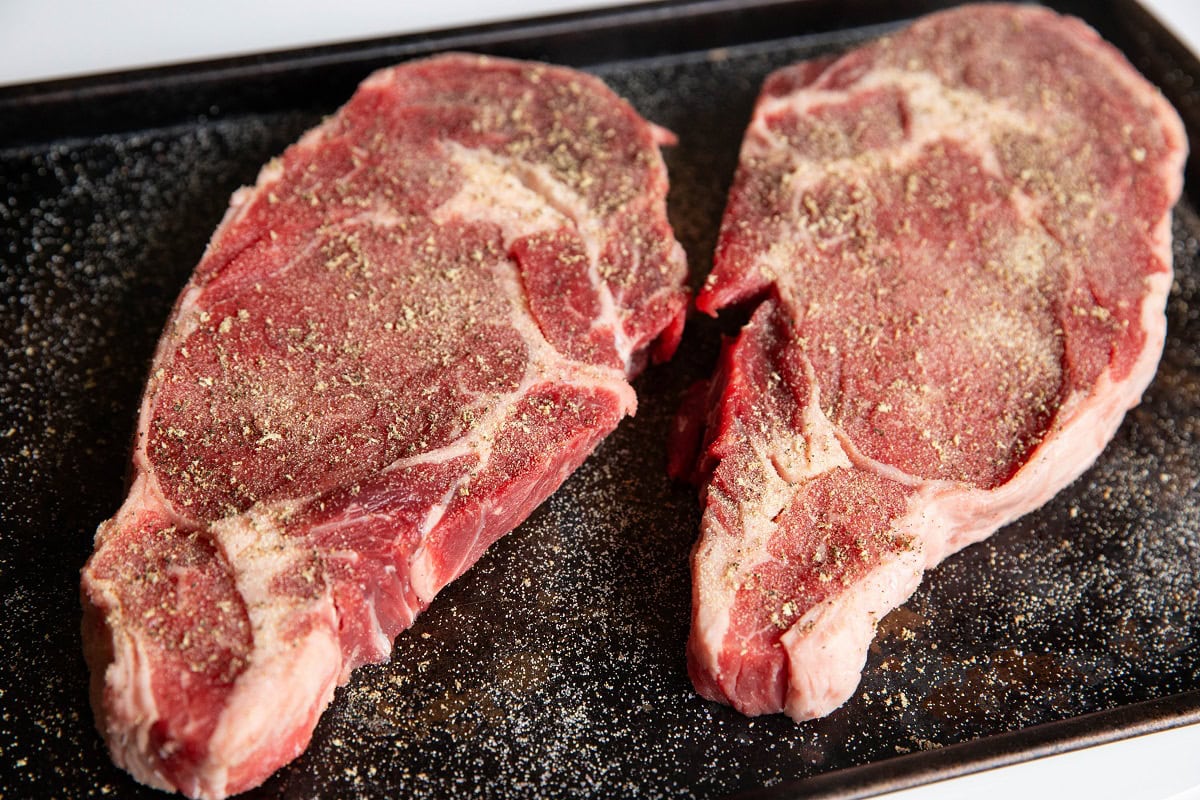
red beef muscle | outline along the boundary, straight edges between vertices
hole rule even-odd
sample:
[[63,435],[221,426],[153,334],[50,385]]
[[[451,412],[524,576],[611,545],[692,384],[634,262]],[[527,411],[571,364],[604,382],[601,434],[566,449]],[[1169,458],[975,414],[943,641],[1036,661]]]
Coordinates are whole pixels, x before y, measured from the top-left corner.
[[450,55],[381,71],[368,78],[345,107],[262,170],[256,186],[239,191],[166,326],[142,405],[129,498],[114,518],[100,526],[83,579],[86,642],[98,718],[115,760],[144,783],[214,799],[252,787],[302,751],[335,687],[358,665],[387,659],[393,638],[449,583],[556,488],[636,403],[629,380],[652,354],[668,358],[679,340],[686,301],[684,256],[665,219],[666,172],[656,147],[669,139],[595,79],[560,67]]
[[703,484],[704,517],[693,557],[693,622],[689,646],[689,670],[700,693],[751,714],[784,711],[798,720],[827,714],[853,694],[877,621],[911,594],[926,568],[1047,500],[1093,461],[1153,376],[1164,338],[1164,306],[1170,283],[1170,209],[1180,190],[1185,141],[1181,123],[1165,101],[1121,56],[1081,22],[1033,7],[970,6],[924,18],[909,28],[833,60],[797,64],[768,77],[746,135],[710,278],[696,301],[708,313],[747,299],[765,297],[736,341],[726,346],[715,379],[686,405],[673,469],[687,473],[696,445],[686,440],[707,425],[694,474]]

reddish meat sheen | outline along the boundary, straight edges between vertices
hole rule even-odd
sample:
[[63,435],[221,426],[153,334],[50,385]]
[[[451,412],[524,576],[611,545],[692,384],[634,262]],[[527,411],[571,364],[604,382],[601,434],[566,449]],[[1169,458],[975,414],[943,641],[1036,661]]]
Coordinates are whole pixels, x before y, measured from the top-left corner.
[[1163,309],[1170,284],[1170,209],[1180,190],[1186,138],[1176,114],[1118,53],[1081,22],[1030,6],[967,6],[935,15],[844,56],[788,67],[768,77],[744,142],[711,274],[696,304],[709,314],[746,299],[766,297],[738,338],[726,346],[714,380],[689,394],[678,426],[672,468],[703,483],[704,517],[693,559],[694,610],[688,665],[699,692],[751,714],[784,711],[798,720],[829,713],[853,693],[877,620],[908,597],[927,567],[1046,501],[1092,462],[1153,376],[1164,337]]
[[196,797],[219,798],[254,786],[306,747],[318,716],[355,666],[387,659],[393,639],[453,579],[554,490],[636,403],[629,381],[650,356],[669,357],[679,339],[686,305],[684,257],[665,218],[666,173],[657,146],[669,140],[593,77],[543,65],[452,54],[372,74],[342,109],[263,169],[255,186],[238,192],[166,326],[142,403],[130,496],[115,518],[101,525],[83,579],[86,642],[98,718],[115,760],[141,781]]

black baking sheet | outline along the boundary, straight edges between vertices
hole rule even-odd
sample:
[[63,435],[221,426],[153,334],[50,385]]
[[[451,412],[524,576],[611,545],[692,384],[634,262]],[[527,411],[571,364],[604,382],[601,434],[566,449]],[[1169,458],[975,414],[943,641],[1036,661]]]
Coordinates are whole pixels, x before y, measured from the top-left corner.
[[[914,597],[882,623],[855,698],[828,718],[798,725],[781,716],[749,719],[692,693],[682,658],[690,610],[687,558],[700,516],[693,490],[665,478],[665,435],[683,387],[712,370],[724,321],[692,318],[677,359],[637,380],[640,408],[553,497],[442,595],[397,643],[391,664],[360,669],[321,720],[309,751],[246,797],[718,797],[747,791],[758,797],[849,797],[1200,719],[1200,319],[1200,221],[1194,165],[1174,222],[1177,282],[1170,296],[1167,348],[1156,381],[1095,467],[1045,507],[933,570]],[[451,47],[548,60],[593,70],[681,141],[665,155],[672,175],[671,217],[690,256],[694,286],[704,277],[744,124],[764,73],[791,60],[843,49],[946,2],[672,3],[0,90],[0,642],[0,798],[157,797],[111,765],[92,723],[79,638],[78,572],[91,549],[93,530],[118,508],[144,373],[163,321],[235,188],[253,181],[259,166],[338,106],[372,68]],[[1169,95],[1194,137],[1200,128],[1197,61],[1137,6],[1128,2],[1050,4],[1088,19]]]

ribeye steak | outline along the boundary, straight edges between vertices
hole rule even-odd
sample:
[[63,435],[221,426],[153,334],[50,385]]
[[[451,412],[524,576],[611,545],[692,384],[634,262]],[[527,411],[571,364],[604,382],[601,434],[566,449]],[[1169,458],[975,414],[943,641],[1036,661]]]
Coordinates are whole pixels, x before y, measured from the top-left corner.
[[671,136],[646,122],[594,77],[544,65],[453,54],[383,70],[367,78],[346,106],[261,170],[255,187],[239,190],[166,325],[143,400],[133,456],[134,478],[126,503],[96,534],[96,551],[84,570],[85,644],[93,675],[93,702],[114,759],[143,783],[214,799],[252,787],[303,750],[334,690],[357,665],[387,659],[394,637],[489,545],[524,519],[636,405],[630,379],[650,357],[669,358],[680,337],[686,305],[684,256],[665,218],[667,175],[657,148]]
[[969,6],[937,14],[838,58],[796,64],[767,78],[745,137],[710,277],[696,301],[708,313],[745,300],[762,299],[745,329],[723,351],[716,376],[684,405],[672,469],[701,481],[704,513],[694,556],[689,670],[700,693],[751,714],[784,711],[797,720],[825,715],[852,696],[878,620],[912,594],[926,568],[1045,502],[1093,462],[1153,376],[1164,338],[1164,305],[1171,282],[1170,210],[1180,190],[1186,139],[1175,112],[1120,54],[1081,22],[1034,6]]

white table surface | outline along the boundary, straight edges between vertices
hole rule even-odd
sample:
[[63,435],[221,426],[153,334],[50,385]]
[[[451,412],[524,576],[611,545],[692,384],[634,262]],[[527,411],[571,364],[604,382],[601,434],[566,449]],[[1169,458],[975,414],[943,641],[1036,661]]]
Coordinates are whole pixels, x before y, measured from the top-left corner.
[[[243,54],[444,28],[477,22],[520,18],[556,12],[620,5],[625,0],[436,0],[427,3],[414,0],[293,0],[289,2],[227,0],[0,0],[0,85]],[[1195,725],[889,795],[888,800],[995,800],[1078,797],[1099,800],[1200,800],[1200,726]],[[1200,52],[1200,0],[1142,0],[1195,52]]]

